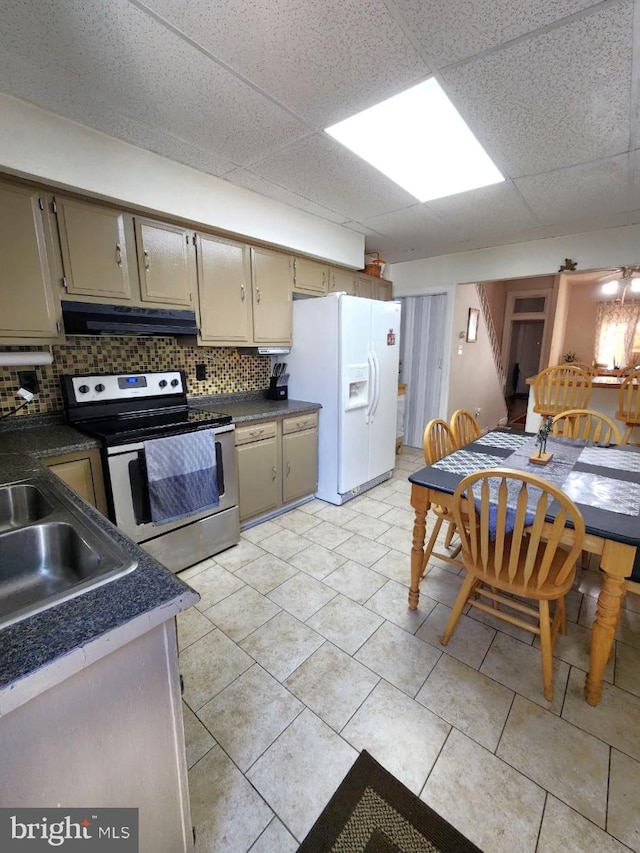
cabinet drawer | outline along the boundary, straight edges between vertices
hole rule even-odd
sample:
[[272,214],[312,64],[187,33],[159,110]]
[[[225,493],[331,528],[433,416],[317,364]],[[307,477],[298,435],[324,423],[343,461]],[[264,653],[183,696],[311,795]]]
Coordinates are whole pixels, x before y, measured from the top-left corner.
[[283,420],[283,434],[288,434],[317,427],[318,419],[317,411],[312,413],[288,418]]
[[277,436],[277,421],[262,423],[256,423],[242,427],[237,427],[235,432],[236,442],[236,446]]

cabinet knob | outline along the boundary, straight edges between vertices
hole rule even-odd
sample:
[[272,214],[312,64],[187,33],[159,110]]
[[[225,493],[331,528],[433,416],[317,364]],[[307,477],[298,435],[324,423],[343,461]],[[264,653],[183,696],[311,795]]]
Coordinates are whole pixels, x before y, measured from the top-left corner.
[[116,262],[118,266],[122,266],[122,257],[121,248],[120,244],[116,244],[116,249],[115,253],[116,257]]
[[291,466],[289,461],[288,463],[287,461],[286,472],[287,478],[290,474]]
[[276,466],[272,466],[272,480],[275,480],[277,476]]
[[147,250],[144,250],[144,267],[147,272],[150,270],[149,255]]
[[256,288],[256,299],[257,303],[260,303],[260,289],[258,288]]
[[241,301],[245,302],[245,285],[243,284],[241,284]]

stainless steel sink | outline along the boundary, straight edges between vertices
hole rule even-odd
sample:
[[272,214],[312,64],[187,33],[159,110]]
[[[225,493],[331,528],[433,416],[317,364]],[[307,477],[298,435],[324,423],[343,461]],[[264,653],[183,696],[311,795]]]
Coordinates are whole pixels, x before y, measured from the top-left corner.
[[134,569],[137,564],[122,546],[71,501],[61,488],[43,480],[37,483],[23,483],[0,487],[0,627],[6,626],[117,578]]
[[0,532],[22,526],[44,518],[54,510],[52,506],[39,489],[31,485],[17,484],[0,488]]

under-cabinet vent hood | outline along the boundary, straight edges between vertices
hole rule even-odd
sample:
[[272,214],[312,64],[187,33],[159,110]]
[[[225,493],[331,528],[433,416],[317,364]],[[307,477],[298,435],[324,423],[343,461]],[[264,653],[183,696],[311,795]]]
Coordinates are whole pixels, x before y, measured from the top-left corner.
[[255,355],[273,356],[286,355],[290,353],[290,347],[286,346],[257,346],[255,347],[237,347],[237,350],[240,355],[257,356]]
[[108,305],[93,303],[69,301],[61,301],[65,334],[93,335],[102,334],[123,335],[121,334],[168,336],[185,335],[194,336],[198,333],[195,312],[190,310],[161,309],[124,305]]

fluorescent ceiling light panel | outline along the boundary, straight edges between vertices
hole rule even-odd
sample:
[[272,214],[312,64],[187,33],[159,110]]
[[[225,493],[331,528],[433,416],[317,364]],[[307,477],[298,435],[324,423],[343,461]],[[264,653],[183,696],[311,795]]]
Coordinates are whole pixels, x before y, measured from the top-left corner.
[[503,181],[504,177],[499,172],[434,78],[430,79],[354,116],[327,128],[326,132],[369,163],[422,202],[447,196]]

